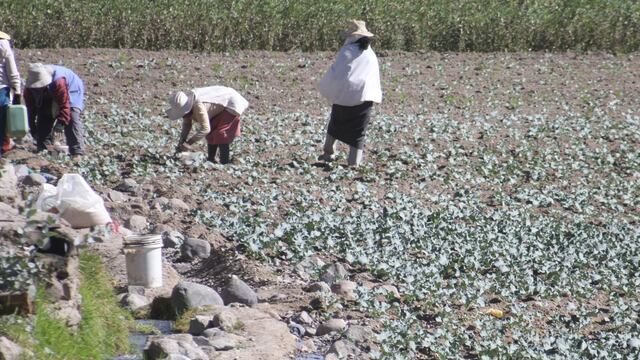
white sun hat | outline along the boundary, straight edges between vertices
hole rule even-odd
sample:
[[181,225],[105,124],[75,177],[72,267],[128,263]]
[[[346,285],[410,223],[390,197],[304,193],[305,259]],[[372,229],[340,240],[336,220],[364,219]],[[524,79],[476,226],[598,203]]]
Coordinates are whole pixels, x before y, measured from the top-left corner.
[[177,120],[181,118],[185,115],[190,112],[193,106],[194,96],[193,92],[189,91],[187,93],[180,91],[171,95],[168,100],[170,108],[166,110],[166,115],[172,120]]
[[29,65],[28,72],[26,83],[26,88],[39,88],[49,85],[53,80],[53,76],[54,70],[50,66],[44,65],[40,63],[34,63]]
[[346,37],[355,36],[372,37],[375,35],[366,29],[366,25],[364,21],[356,20],[349,20],[347,23],[347,28],[344,32],[344,36]]
[[11,40],[11,36],[8,34],[4,32],[0,31],[0,40],[3,39],[7,40]]

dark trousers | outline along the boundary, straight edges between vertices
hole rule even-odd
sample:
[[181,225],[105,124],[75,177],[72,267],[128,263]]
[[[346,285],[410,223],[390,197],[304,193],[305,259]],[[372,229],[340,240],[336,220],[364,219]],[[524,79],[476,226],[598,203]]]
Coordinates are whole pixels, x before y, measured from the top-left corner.
[[230,152],[230,144],[220,144],[218,145],[208,144],[208,161],[213,162],[215,162],[215,158],[218,148],[220,148],[220,163],[222,164],[226,164],[229,162]]
[[[45,150],[48,146],[53,145],[54,141],[53,127],[55,122],[51,109],[51,103],[45,104],[37,109],[37,122],[30,126],[35,126],[35,135],[37,143],[37,152]],[[64,126],[64,132],[69,151],[71,155],[80,155],[84,154],[84,128],[80,118],[81,111],[77,108],[71,108],[71,122]]]

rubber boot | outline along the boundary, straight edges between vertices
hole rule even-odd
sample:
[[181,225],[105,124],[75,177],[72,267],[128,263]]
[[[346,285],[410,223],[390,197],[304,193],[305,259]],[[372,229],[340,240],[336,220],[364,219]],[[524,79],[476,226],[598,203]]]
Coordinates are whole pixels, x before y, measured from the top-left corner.
[[350,149],[348,159],[348,165],[351,166],[357,167],[358,166],[362,163],[363,155],[363,149],[357,149],[356,147],[350,146]]
[[230,153],[230,144],[221,144],[219,145],[220,149],[220,162],[221,164],[225,164],[229,163]]
[[208,156],[207,160],[210,162],[216,163],[215,162],[215,157],[217,152],[218,146],[219,145],[208,144]]

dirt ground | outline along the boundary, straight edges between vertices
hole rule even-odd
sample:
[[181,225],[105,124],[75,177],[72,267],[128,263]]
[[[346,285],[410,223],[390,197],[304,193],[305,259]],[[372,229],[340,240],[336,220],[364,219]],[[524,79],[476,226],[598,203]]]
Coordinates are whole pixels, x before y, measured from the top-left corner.
[[[640,63],[638,55],[518,53],[423,53],[379,52],[384,101],[376,109],[376,120],[399,114],[410,115],[441,114],[451,119],[472,121],[475,116],[491,115],[497,118],[507,118],[511,115],[545,115],[551,118],[569,113],[588,113],[598,104],[615,104],[615,111],[608,114],[614,118],[637,113],[640,103]],[[28,63],[37,62],[61,64],[74,70],[86,82],[86,110],[107,115],[114,108],[162,116],[168,95],[174,91],[212,85],[223,85],[233,87],[246,97],[250,104],[248,112],[268,121],[271,114],[301,112],[318,117],[328,115],[329,106],[321,98],[315,87],[316,82],[333,60],[333,53],[280,53],[245,51],[233,53],[209,54],[169,51],[157,52],[123,49],[28,49],[15,52],[21,72],[26,75]],[[262,300],[271,299],[278,312],[285,317],[309,304],[310,295],[300,290],[305,283],[288,269],[269,267],[247,258],[233,247],[233,242],[214,230],[195,224],[184,214],[169,218],[149,206],[152,198],[141,195],[142,202],[135,207],[111,204],[111,214],[121,219],[138,212],[153,221],[179,227],[187,236],[205,238],[214,245],[214,255],[209,259],[181,265],[175,254],[168,254],[180,275],[219,289],[227,274],[238,273],[258,290]],[[179,183],[155,184],[155,195],[183,199],[190,207],[197,206],[216,212],[215,206],[189,197],[188,178]],[[48,165],[28,151],[18,150],[8,157],[36,168]],[[68,169],[48,166],[46,170],[61,174]],[[272,154],[255,154],[260,160],[268,161]],[[239,180],[221,177],[218,181],[232,183]],[[110,189],[96,188],[105,194]],[[373,183],[371,187],[384,187]]]

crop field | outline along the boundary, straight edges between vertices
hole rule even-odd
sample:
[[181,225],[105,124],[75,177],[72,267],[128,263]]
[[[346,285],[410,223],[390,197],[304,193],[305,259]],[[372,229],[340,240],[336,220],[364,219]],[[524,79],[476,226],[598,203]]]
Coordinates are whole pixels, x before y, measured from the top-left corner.
[[0,17],[5,30],[10,29],[20,48],[86,47],[225,51],[240,49],[288,51],[311,51],[336,49],[336,37],[343,29],[343,19],[353,18],[363,19],[376,36],[379,49],[414,51],[514,51],[565,50],[629,52],[640,50],[640,3],[633,0],[432,0],[410,1],[401,0],[331,1],[299,0],[156,0],[152,1],[110,0],[30,0],[26,1],[9,1],[0,8]]
[[[100,191],[107,191],[127,176],[146,186],[145,202],[167,194],[183,199],[193,209],[182,217],[150,211],[149,220],[185,229],[202,225],[225,236],[236,250],[281,272],[293,273],[294,267],[312,257],[347,264],[359,284],[357,301],[346,302],[331,298],[322,316],[353,314],[378,321],[380,347],[373,352],[380,359],[448,358],[579,359],[590,358],[627,359],[640,356],[640,110],[637,55],[514,53],[477,54],[380,52],[385,102],[377,107],[367,139],[364,167],[347,169],[344,146],[335,164],[317,163],[329,109],[314,89],[314,83],[332,59],[333,53],[275,53],[246,51],[229,54],[192,54],[174,51],[44,49],[19,51],[20,60],[60,62],[78,71],[88,86],[88,106],[84,117],[92,152],[77,163],[46,154],[50,172],[78,171]],[[233,163],[228,166],[206,163],[202,152],[185,161],[172,156],[180,125],[161,117],[167,95],[174,90],[213,84],[232,86],[244,94],[252,105],[243,119],[243,135],[231,148]],[[365,282],[396,285],[400,299],[367,286]],[[26,156],[17,162],[38,161]]]

